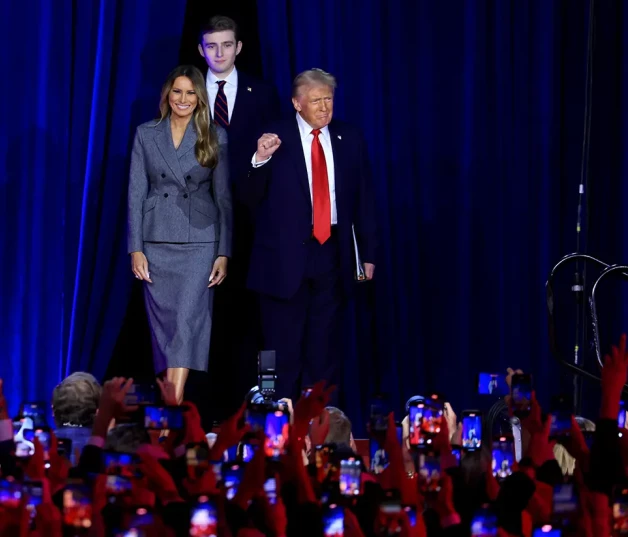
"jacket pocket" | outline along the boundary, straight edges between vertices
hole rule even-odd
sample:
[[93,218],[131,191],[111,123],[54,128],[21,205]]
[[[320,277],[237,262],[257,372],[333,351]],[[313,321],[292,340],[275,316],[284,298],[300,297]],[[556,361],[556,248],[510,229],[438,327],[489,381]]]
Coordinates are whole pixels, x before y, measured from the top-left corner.
[[155,208],[157,200],[157,196],[152,196],[143,201],[142,208],[142,214],[145,214]]
[[218,220],[218,211],[215,205],[201,198],[193,197],[191,201],[191,205],[194,210],[208,217],[214,221]]

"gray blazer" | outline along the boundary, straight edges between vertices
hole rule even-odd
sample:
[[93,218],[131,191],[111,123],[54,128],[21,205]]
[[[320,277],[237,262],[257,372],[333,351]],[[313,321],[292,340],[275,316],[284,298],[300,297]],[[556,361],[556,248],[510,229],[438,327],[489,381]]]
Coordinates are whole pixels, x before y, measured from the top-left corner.
[[219,141],[219,161],[215,169],[203,168],[196,159],[194,149],[197,138],[192,120],[189,124],[179,147],[175,150],[170,127],[170,117],[159,122],[153,121],[141,125],[137,128],[132,151],[128,196],[128,252],[143,251],[143,241],[172,243],[217,242],[217,256],[231,256],[233,223],[232,206],[228,167],[227,132],[221,127],[216,125]]

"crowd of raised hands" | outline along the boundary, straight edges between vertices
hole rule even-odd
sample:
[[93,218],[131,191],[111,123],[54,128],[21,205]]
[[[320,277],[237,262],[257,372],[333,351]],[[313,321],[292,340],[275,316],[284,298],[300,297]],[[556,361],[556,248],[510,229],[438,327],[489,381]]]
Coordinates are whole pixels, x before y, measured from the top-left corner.
[[[401,436],[393,413],[371,433],[380,450],[381,460],[375,471],[351,447],[326,444],[330,427],[328,404],[333,388],[320,381],[293,405],[289,401],[289,429],[276,430],[270,439],[266,427],[256,428],[248,418],[251,406],[246,404],[222,424],[216,437],[209,441],[195,405],[185,402],[181,406],[183,421],[163,432],[154,427],[125,463],[111,463],[112,453],[105,448],[113,424],[127,423],[140,409],[127,403],[133,379],[115,378],[105,383],[87,445],[74,458],[59,452],[53,431],[46,450],[35,435],[33,453],[27,457],[16,456],[15,421],[9,415],[0,380],[0,536],[114,535],[139,537],[180,535],[234,537],[341,537],[399,536],[406,537],[446,536],[505,537],[562,536],[603,537],[628,534],[627,437],[618,426],[621,396],[627,376],[626,336],[606,358],[602,374],[602,398],[592,442],[587,442],[574,416],[570,432],[557,439],[552,436],[552,416],[543,413],[532,391],[529,411],[521,420],[522,454],[506,474],[491,464],[491,440],[480,449],[460,450],[462,430],[452,408],[447,403],[437,429],[430,431],[429,453],[436,456],[435,474],[422,470],[427,451],[409,440],[413,426],[405,417]],[[566,476],[554,457],[557,440],[575,461],[575,470]],[[177,406],[173,388],[168,382],[158,381],[164,405]],[[287,413],[275,405],[268,412]],[[237,446],[250,446],[249,456]],[[224,453],[238,453],[227,462]],[[559,495],[570,490],[567,500]]]

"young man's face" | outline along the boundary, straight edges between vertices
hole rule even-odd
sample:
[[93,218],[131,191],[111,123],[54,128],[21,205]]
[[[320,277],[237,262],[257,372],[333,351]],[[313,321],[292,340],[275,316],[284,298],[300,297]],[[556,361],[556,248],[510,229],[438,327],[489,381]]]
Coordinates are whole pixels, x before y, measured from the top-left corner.
[[224,78],[230,74],[234,67],[236,56],[239,54],[242,47],[242,42],[236,42],[234,32],[229,30],[203,34],[202,43],[198,45],[199,52],[205,59],[211,72],[219,78]]

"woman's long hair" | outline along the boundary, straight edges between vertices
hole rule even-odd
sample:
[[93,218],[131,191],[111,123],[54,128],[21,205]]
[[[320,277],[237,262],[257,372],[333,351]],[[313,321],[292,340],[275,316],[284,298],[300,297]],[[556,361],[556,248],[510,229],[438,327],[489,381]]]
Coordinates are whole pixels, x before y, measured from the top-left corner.
[[215,168],[218,162],[219,154],[219,145],[217,133],[214,124],[210,121],[209,102],[204,79],[200,69],[190,65],[180,65],[171,71],[162,87],[159,106],[160,114],[160,121],[168,117],[171,113],[169,101],[169,94],[177,78],[182,76],[186,77],[192,82],[197,98],[197,104],[192,117],[197,138],[195,149],[195,156],[202,167]]

